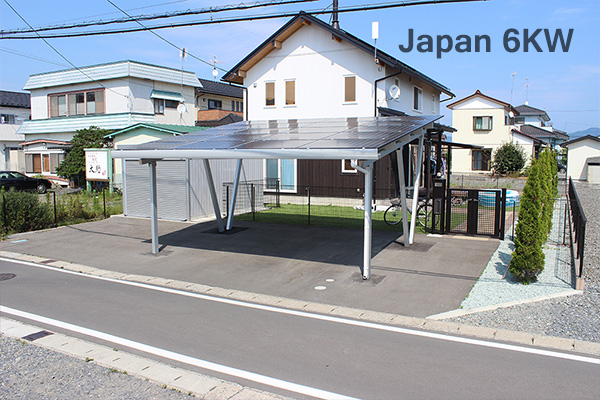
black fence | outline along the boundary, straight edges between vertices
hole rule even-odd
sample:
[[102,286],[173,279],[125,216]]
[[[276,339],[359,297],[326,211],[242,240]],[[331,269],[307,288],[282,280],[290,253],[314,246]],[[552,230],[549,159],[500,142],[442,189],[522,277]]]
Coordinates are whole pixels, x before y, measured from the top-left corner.
[[507,212],[513,212],[512,220],[516,211],[514,200],[507,208],[506,189],[483,189],[449,188],[447,192],[446,205],[447,203],[446,222],[447,231],[453,233],[460,233],[472,235],[483,235],[501,238],[504,237],[505,224]]
[[587,219],[571,178],[569,178],[568,191],[568,202],[569,206],[566,211],[570,211],[568,218],[569,223],[569,227],[572,233],[570,237],[573,261],[572,264],[574,268],[574,275],[579,278],[583,277],[585,238],[586,223]]

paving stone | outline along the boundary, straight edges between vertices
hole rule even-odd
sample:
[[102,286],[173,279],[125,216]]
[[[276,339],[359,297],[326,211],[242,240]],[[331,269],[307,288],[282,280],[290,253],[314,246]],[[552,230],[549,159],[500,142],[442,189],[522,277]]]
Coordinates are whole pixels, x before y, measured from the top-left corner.
[[185,393],[192,392],[203,396],[219,385],[223,383],[223,381],[218,379],[189,372],[185,371],[181,377],[173,382],[172,386],[178,389],[183,391]]
[[206,394],[204,397],[205,400],[220,400],[229,399],[242,390],[243,388],[242,386],[234,383],[228,382],[224,382],[219,385]]

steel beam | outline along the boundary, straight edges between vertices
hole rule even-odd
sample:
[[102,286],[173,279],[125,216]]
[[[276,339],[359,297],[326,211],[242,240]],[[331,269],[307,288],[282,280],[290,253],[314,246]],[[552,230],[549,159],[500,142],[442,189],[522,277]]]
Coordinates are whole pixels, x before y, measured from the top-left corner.
[[157,191],[156,168],[156,161],[147,162],[149,166],[150,180],[151,210],[151,230],[152,254],[158,254],[159,250],[158,233],[158,222]]
[[203,159],[204,166],[210,193],[213,205],[217,225],[219,232],[223,232],[225,229],[223,220],[221,216],[219,204],[218,199],[215,188],[211,170],[210,164],[208,159]]
[[227,223],[226,230],[231,230],[233,219],[235,206],[239,185],[240,176],[241,172],[242,164],[242,159],[238,159],[237,165],[236,167],[235,178],[233,187],[233,191],[230,203],[229,212]]
[[403,236],[404,243],[404,247],[409,247],[410,243],[409,239],[408,214],[406,192],[406,187],[404,166],[403,145],[400,149],[396,151],[399,175],[398,177],[399,181],[400,192],[402,212]]
[[419,137],[419,141],[416,167],[413,185],[413,195],[412,208],[411,212],[412,216],[410,224],[409,244],[414,244],[414,234],[417,218],[418,197],[420,184],[420,179],[422,167],[423,155],[423,145],[424,139],[423,135]]

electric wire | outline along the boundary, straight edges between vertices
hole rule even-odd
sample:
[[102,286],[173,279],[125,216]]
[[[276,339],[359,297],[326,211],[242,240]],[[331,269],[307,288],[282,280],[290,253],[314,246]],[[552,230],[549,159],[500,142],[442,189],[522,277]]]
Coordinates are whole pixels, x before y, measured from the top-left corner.
[[[22,36],[16,35],[12,35],[4,36],[0,31],[0,40],[21,39],[56,38],[62,38],[105,35],[110,34],[129,33],[138,32],[146,30],[155,30],[169,28],[206,25],[225,23],[295,17],[298,13],[297,11],[288,12],[232,17],[217,19],[212,18],[205,20],[183,22],[149,26],[145,27],[120,29],[56,34],[41,34],[37,33],[37,36],[29,35]],[[454,3],[472,2],[489,1],[487,0],[417,0],[411,1],[384,3],[365,5],[351,6],[339,9],[337,13],[346,13],[362,11],[369,11],[412,6]],[[319,9],[315,10],[304,11],[303,13],[309,15],[332,14],[334,10],[325,10]]]

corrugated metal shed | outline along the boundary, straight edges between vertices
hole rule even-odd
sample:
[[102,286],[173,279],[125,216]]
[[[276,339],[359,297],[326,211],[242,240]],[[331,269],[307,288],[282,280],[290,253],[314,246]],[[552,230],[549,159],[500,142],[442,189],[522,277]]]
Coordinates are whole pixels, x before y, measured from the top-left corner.
[[202,85],[194,73],[155,65],[126,60],[117,62],[88,66],[77,69],[71,69],[31,75],[24,87],[25,90],[29,90],[56,86],[60,86],[93,81],[98,81],[128,77],[132,77],[176,84],[181,84],[183,79],[183,85],[197,87],[201,87]]

